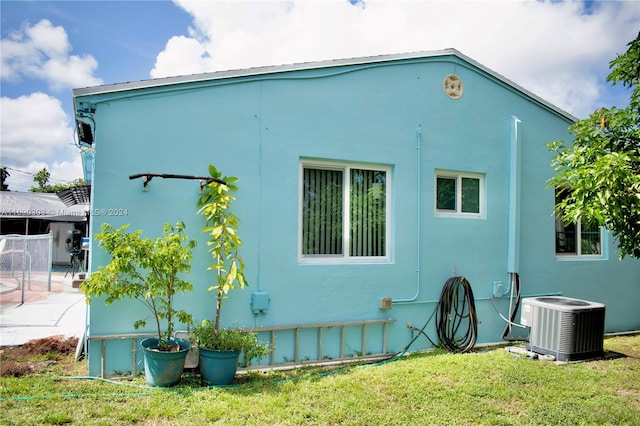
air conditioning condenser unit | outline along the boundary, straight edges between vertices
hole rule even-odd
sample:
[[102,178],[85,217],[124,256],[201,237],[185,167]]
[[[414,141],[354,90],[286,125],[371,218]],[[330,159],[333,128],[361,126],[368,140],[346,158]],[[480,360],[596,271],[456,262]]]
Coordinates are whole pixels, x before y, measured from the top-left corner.
[[600,357],[604,354],[603,347],[605,312],[605,304],[559,296],[548,296],[544,297],[522,298],[521,324],[530,328],[528,350],[536,353],[555,356],[556,360],[561,361],[581,360]]

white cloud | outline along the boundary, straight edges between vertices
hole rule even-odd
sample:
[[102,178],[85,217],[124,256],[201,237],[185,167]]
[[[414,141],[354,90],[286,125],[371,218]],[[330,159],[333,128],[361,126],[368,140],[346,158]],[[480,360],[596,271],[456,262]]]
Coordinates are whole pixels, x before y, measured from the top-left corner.
[[26,24],[18,31],[12,31],[9,36],[0,41],[0,48],[2,52],[1,73],[2,79],[16,82],[26,78],[39,79],[47,82],[50,88],[57,91],[67,88],[98,85],[102,83],[102,79],[92,76],[97,67],[97,61],[90,55],[70,55],[71,47],[65,30],[62,26],[54,27],[49,20],[43,19],[34,25]]
[[65,148],[73,143],[73,130],[69,126],[69,119],[62,106],[60,100],[43,93],[39,92],[13,99],[6,97],[0,99],[2,113],[0,117],[0,135],[2,142],[1,148],[3,164],[14,164],[22,167],[35,159],[42,159],[51,156],[58,150]]
[[382,54],[454,48],[555,104],[579,116],[584,116],[594,109],[604,86],[610,60],[626,50],[626,43],[636,37],[640,21],[640,9],[634,1],[592,3],[588,11],[582,2],[482,1],[451,2],[439,1],[415,1],[411,2],[367,1],[353,5],[346,1],[266,1],[214,2],[175,0],[178,5],[194,17],[189,36],[173,37],[158,56],[152,77],[198,73],[208,71]]
[[155,66],[150,74],[154,78],[169,76],[193,74],[207,72],[212,68],[211,60],[207,57],[207,53],[202,44],[192,38],[181,36],[177,36],[171,38],[167,43],[165,49],[157,57]]
[[82,161],[77,149],[74,147],[68,147],[69,153],[66,157],[72,159],[72,161],[53,161],[47,168],[50,173],[50,179],[52,184],[59,183],[67,183],[83,177],[83,172]]

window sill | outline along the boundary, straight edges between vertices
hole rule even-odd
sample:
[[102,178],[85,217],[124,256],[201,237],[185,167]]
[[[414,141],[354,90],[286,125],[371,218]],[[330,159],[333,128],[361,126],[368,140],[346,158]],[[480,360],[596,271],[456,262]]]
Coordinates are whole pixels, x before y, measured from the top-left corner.
[[601,255],[556,255],[556,260],[559,261],[600,261],[609,260],[605,256]]
[[297,262],[301,265],[380,265],[391,264],[391,258],[385,257],[380,259],[366,258],[362,259],[344,258],[327,258],[323,259],[319,258],[299,258]]
[[484,219],[485,217],[481,214],[474,214],[456,213],[436,212],[434,217],[441,218],[464,219]]

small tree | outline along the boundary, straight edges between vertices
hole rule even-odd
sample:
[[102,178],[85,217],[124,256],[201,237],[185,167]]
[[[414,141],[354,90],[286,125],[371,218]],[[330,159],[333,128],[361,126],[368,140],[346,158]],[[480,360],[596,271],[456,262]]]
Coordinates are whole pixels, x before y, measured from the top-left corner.
[[[89,279],[84,282],[83,287],[87,296],[106,296],[105,304],[126,298],[135,299],[143,303],[153,315],[157,331],[159,349],[165,351],[172,350],[171,338],[174,332],[176,319],[185,324],[193,324],[192,316],[184,310],[174,309],[174,295],[193,290],[192,284],[181,278],[180,273],[189,273],[192,259],[192,250],[197,243],[193,240],[189,240],[184,232],[185,226],[183,222],[178,222],[175,226],[164,224],[163,236],[154,241],[148,238],[141,238],[142,231],[126,232],[129,224],[116,229],[105,223],[96,238],[104,250],[113,257],[109,264],[92,273]],[[134,328],[138,329],[146,325],[146,318],[134,321]],[[166,320],[167,328],[162,330],[161,320]]]
[[28,191],[33,192],[43,193],[50,192],[50,187],[48,183],[49,182],[50,174],[48,170],[45,167],[40,170],[34,175],[33,181],[38,184],[37,188],[32,186]]
[[208,243],[214,263],[207,269],[216,271],[217,275],[216,284],[207,289],[211,291],[216,291],[216,305],[215,330],[220,331],[220,318],[223,301],[231,290],[244,288],[247,284],[244,274],[245,263],[239,253],[239,249],[243,244],[237,233],[238,219],[230,210],[230,205],[235,199],[231,192],[238,190],[234,184],[239,180],[235,177],[224,176],[213,165],[209,165],[209,175],[216,180],[205,186],[204,193],[198,201],[199,213],[205,217],[207,225],[202,230],[210,236]]
[[600,108],[586,119],[578,121],[569,127],[569,132],[575,135],[575,140],[569,145],[561,140],[548,144],[550,150],[556,153],[551,163],[555,168],[555,175],[549,180],[549,186],[560,187],[567,195],[556,207],[558,216],[567,223],[580,221],[587,226],[597,224],[608,228],[617,239],[622,259],[627,255],[640,259],[640,50],[640,33],[637,38],[629,43],[627,52],[610,62],[611,71],[607,79],[614,84],[621,83],[633,91],[628,108]]

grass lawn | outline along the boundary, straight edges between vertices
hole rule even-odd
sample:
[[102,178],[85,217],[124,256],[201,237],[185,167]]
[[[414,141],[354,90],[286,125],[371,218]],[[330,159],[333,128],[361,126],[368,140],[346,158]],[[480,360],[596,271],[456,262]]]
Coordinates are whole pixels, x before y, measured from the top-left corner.
[[[197,377],[185,377],[178,387],[166,390],[146,388],[143,377],[117,383],[99,380],[67,378],[86,374],[86,363],[72,361],[73,354],[60,357],[50,353],[33,360],[43,367],[39,372],[16,377],[0,377],[1,424],[102,424],[106,425],[129,424],[314,425],[431,425],[522,424],[549,425],[608,424],[640,425],[640,335],[614,337],[605,339],[606,359],[564,364],[517,358],[498,347],[461,354],[446,353],[439,350],[406,356],[399,360],[375,366],[358,366],[330,372],[306,369],[289,372],[252,373],[240,379],[238,385],[225,388],[204,388]],[[4,353],[2,363],[8,361]]]

